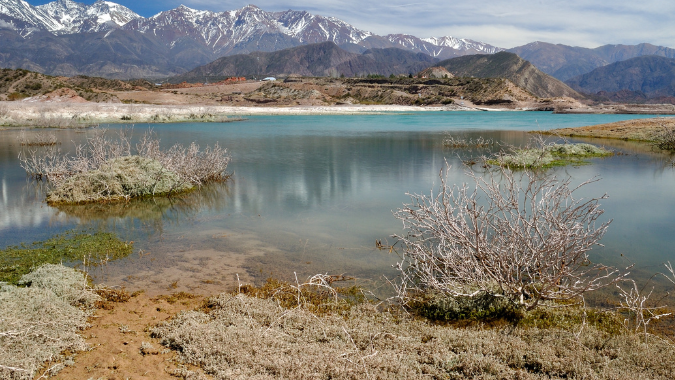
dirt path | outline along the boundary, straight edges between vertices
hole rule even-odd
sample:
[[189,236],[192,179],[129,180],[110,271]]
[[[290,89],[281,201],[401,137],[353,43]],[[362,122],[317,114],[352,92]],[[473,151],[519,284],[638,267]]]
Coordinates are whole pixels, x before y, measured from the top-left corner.
[[[201,304],[204,298],[197,296],[190,298],[179,292],[177,297],[151,298],[144,294],[136,295],[126,302],[107,304],[111,310],[99,309],[91,320],[91,328],[82,333],[92,350],[75,355],[74,365],[64,368],[54,379],[103,379],[107,380],[122,379],[176,379],[175,371],[180,371],[179,366],[174,362],[175,353],[160,345],[158,340],[151,338],[147,328],[169,318],[182,310],[193,309]],[[195,371],[198,369],[190,368],[189,370]]]

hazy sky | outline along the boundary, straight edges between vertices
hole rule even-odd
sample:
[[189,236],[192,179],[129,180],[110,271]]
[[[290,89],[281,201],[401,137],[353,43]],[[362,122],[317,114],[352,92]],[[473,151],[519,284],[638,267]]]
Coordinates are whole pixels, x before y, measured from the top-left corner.
[[[606,44],[634,44],[645,42],[675,48],[675,0],[565,0],[498,0],[494,1],[476,0],[455,1],[451,0],[422,1],[410,0],[306,0],[288,1],[256,0],[255,5],[267,11],[294,10],[305,10],[311,13],[340,18],[358,28],[382,35],[393,33],[404,33],[424,37],[447,35],[481,41],[505,48],[509,48],[536,41],[542,41],[576,46],[595,47]],[[249,4],[251,0],[171,0],[167,1],[151,0],[140,1],[121,0],[117,2],[146,17],[182,4],[196,9],[218,11],[237,9]],[[28,0],[31,4],[38,5],[49,1]]]

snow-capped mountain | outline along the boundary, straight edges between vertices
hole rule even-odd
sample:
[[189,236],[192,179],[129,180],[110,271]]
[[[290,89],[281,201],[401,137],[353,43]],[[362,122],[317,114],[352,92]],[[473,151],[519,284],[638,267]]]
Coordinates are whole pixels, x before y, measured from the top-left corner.
[[267,12],[253,5],[249,5],[237,10],[218,12],[196,10],[182,5],[148,18],[143,18],[129,9],[116,3],[99,0],[90,6],[70,0],[59,0],[39,6],[33,6],[23,0],[0,0],[0,29],[4,27],[16,30],[24,37],[37,30],[47,31],[56,35],[95,32],[121,28],[131,31],[136,31],[159,38],[167,46],[173,47],[187,38],[204,46],[217,55],[243,53],[258,50],[272,51],[299,45],[331,41],[338,45],[353,44],[368,48],[377,47],[381,48],[394,47],[425,53],[434,57],[443,58],[467,54],[492,53],[504,50],[493,46],[470,40],[447,37],[422,39],[411,35],[390,35],[381,37],[355,27],[337,18],[314,15],[304,11]]
[[304,11],[268,12],[253,5],[226,12],[203,11],[182,6],[145,18],[118,4],[102,0],[89,5],[70,0],[59,0],[35,7],[24,0],[0,0],[0,67],[25,68],[53,75],[90,75],[117,78],[144,77],[165,77],[186,72],[224,56],[253,53],[257,51],[272,52],[299,46],[331,41],[348,52],[377,54],[376,49],[397,48],[442,59],[477,53],[493,53],[503,49],[473,41],[448,37],[422,39],[411,35],[380,36],[353,26],[337,18],[314,15]]
[[142,17],[127,8],[118,4],[106,1],[100,0],[91,5],[87,5],[69,0],[60,0],[35,7],[44,12],[58,22],[63,27],[53,32],[62,33],[72,33],[95,32],[122,26],[135,19]]
[[162,12],[149,18],[135,20],[124,26],[125,30],[135,30],[162,38],[174,45],[181,37],[188,37],[202,42],[218,53],[229,53],[238,45],[264,35],[281,35],[296,41],[289,46],[330,41],[340,44],[349,43],[358,43],[372,34],[366,31],[360,30],[336,18],[313,15],[303,11],[267,12],[253,5],[249,5],[237,10],[223,12],[199,11],[182,5],[175,9]]
[[422,52],[437,58],[445,59],[455,56],[473,54],[493,54],[505,50],[505,49],[493,46],[488,44],[467,39],[460,39],[448,36],[441,37],[419,38],[411,35],[399,34],[391,34],[384,37],[396,47],[409,50]]
[[0,16],[9,16],[3,18],[5,23],[14,27],[22,36],[26,36],[35,31],[40,30],[47,31],[55,35],[94,32],[118,28],[126,24],[130,21],[142,17],[129,9],[116,3],[99,0],[93,4],[87,5],[69,0],[60,0],[35,7],[23,0],[0,0]]

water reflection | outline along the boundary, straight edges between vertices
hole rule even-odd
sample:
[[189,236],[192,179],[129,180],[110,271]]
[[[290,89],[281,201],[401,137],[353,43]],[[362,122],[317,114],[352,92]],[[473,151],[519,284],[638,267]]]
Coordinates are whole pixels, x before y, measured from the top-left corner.
[[[466,182],[462,161],[498,150],[445,148],[442,141],[449,135],[465,138],[487,137],[508,145],[525,145],[530,137],[520,130],[537,118],[541,129],[561,126],[589,124],[582,116],[570,118],[540,114],[496,115],[478,114],[335,117],[301,117],[255,118],[243,123],[160,125],[153,126],[164,144],[197,142],[203,146],[217,141],[233,154],[231,182],[209,186],[181,197],[148,199],[115,204],[49,207],[43,203],[43,190],[29,186],[16,158],[19,150],[8,131],[0,131],[0,246],[36,240],[64,229],[86,226],[114,231],[124,239],[136,241],[137,253],[94,274],[97,281],[163,292],[172,281],[179,281],[179,290],[212,292],[236,281],[236,273],[244,281],[258,281],[271,274],[292,279],[319,272],[346,273],[377,286],[382,274],[393,274],[390,267],[397,257],[375,249],[375,240],[385,240],[403,228],[390,212],[409,200],[405,192],[427,193],[438,184],[438,175],[446,160],[452,167],[449,183]],[[636,271],[649,277],[666,259],[675,262],[671,248],[675,243],[672,190],[675,186],[675,170],[667,164],[671,158],[642,144],[618,140],[585,141],[613,148],[620,154],[610,158],[593,160],[591,165],[553,169],[551,173],[561,177],[572,176],[573,185],[599,175],[603,180],[585,188],[579,195],[593,198],[609,192],[610,198],[603,203],[606,219],[615,219],[602,242],[607,247],[593,251],[594,260],[613,265],[639,263]],[[91,133],[56,132],[66,151]],[[144,126],[136,126],[136,134],[142,134]],[[593,114],[592,120],[610,121]]]
[[187,194],[165,197],[156,197],[144,199],[133,199],[127,202],[99,203],[94,203],[78,205],[58,205],[54,207],[58,210],[57,216],[76,221],[80,225],[92,226],[100,229],[104,227],[131,230],[141,225],[150,234],[162,234],[165,225],[179,225],[193,221],[200,211],[218,212],[223,210],[227,205],[230,194],[228,182],[209,184]]

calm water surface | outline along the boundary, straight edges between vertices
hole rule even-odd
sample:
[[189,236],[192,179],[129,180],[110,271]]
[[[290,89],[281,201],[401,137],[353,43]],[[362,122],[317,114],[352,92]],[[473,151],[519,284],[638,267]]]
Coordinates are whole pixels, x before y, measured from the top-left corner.
[[[135,135],[139,136],[151,126],[166,146],[195,141],[203,146],[217,141],[232,153],[233,180],[224,185],[208,186],[201,191],[179,199],[158,199],[111,206],[77,206],[53,208],[43,203],[44,191],[26,178],[18,163],[17,131],[0,131],[0,247],[43,239],[55,233],[75,228],[108,230],[135,242],[136,254],[92,271],[96,281],[163,293],[174,280],[181,289],[207,293],[220,290],[237,280],[258,281],[271,275],[292,279],[295,271],[301,279],[315,273],[348,274],[374,289],[383,283],[381,275],[393,275],[391,268],[398,256],[375,249],[375,240],[391,241],[390,235],[403,231],[391,213],[409,199],[405,192],[427,193],[438,181],[438,174],[446,159],[451,164],[450,183],[465,182],[461,160],[490,152],[444,148],[443,139],[448,136],[492,138],[506,144],[523,145],[530,138],[524,131],[588,125],[637,118],[633,115],[558,115],[536,112],[444,112],[435,113],[338,116],[281,116],[255,117],[237,123],[135,125]],[[623,154],[593,161],[592,165],[552,169],[557,176],[570,176],[575,184],[598,175],[603,179],[582,189],[581,196],[599,196],[607,192],[611,197],[603,202],[605,220],[614,219],[603,241],[605,247],[593,250],[593,260],[614,265],[637,264],[634,273],[643,277],[653,274],[667,260],[675,261],[675,169],[667,165],[668,157],[637,143],[597,141]],[[96,131],[56,130],[65,152]]]

